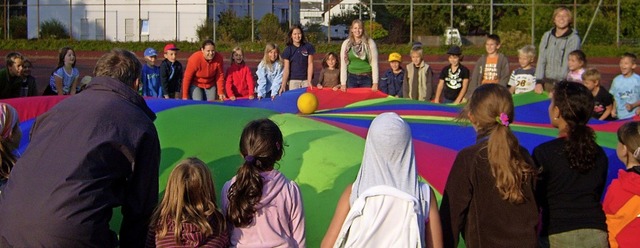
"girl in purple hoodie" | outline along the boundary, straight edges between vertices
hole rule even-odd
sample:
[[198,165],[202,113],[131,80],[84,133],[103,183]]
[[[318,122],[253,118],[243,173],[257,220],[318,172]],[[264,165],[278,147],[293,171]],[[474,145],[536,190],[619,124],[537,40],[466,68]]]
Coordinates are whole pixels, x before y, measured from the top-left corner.
[[275,163],[280,160],[283,154],[283,136],[278,126],[272,121],[268,119],[261,119],[250,122],[243,130],[240,141],[240,152],[245,161],[232,179],[224,184],[222,195],[222,205],[227,218],[231,225],[231,247],[306,247],[305,224],[301,195],[298,185],[273,168]]

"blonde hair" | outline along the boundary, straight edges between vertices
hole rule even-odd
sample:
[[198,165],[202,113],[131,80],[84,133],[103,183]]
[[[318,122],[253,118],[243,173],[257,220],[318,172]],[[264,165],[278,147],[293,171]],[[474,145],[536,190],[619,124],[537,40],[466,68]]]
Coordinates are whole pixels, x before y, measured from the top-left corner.
[[423,49],[421,45],[414,45],[411,50],[410,53],[410,55],[414,53],[417,53],[421,58],[423,55]]
[[14,154],[14,150],[18,148],[22,133],[19,126],[18,113],[11,105],[4,103],[0,103],[0,175],[0,180],[9,178],[9,175],[17,159],[16,155]]
[[356,19],[352,21],[352,23],[349,28],[349,36],[348,38],[350,43],[354,43],[356,41],[352,32],[352,27],[353,29],[354,25],[358,24],[361,26],[362,30],[362,42],[368,46],[368,40],[370,39],[368,35],[366,33],[363,20],[357,19]]
[[[219,235],[226,232],[226,222],[216,203],[216,193],[213,180],[209,169],[203,161],[195,157],[191,157],[180,162],[172,171],[169,177],[165,191],[161,202],[156,209],[152,218],[151,226],[155,231],[157,238],[161,238],[167,235],[169,229],[169,225],[173,224],[174,235],[176,244],[181,245],[182,223],[190,223],[196,225],[204,236]],[[209,220],[218,225],[214,228],[209,224]],[[213,233],[215,229],[218,233]]]
[[244,56],[242,48],[239,46],[233,47],[230,59],[231,60],[231,64],[235,63],[234,56],[236,53],[240,53],[241,54],[243,58],[241,63],[244,63]]
[[[526,200],[525,197],[523,187],[534,175],[534,170],[532,165],[528,164],[521,150],[518,140],[508,126],[514,119],[514,107],[511,95],[507,88],[498,84],[485,84],[478,87],[473,93],[468,103],[461,114],[460,118],[466,118],[467,114],[470,114],[473,123],[477,130],[478,137],[488,137],[487,145],[482,149],[487,149],[489,163],[491,168],[491,172],[496,180],[496,187],[503,199],[511,203],[518,204],[522,203]],[[506,114],[507,120],[500,118]]]
[[518,50],[518,55],[522,55],[526,56],[531,59],[534,59],[536,55],[536,50],[535,46],[531,45],[527,45],[519,49]]
[[570,9],[566,7],[559,7],[555,9],[552,16],[552,21],[555,21],[556,16],[562,11],[566,11],[567,12],[569,16],[569,18],[568,23],[570,28],[573,23],[573,17],[572,13]]
[[[273,63],[278,62],[280,62],[280,59],[279,50],[276,44],[274,43],[267,43],[265,47],[264,54],[262,61],[264,64],[268,69],[270,72],[273,68],[272,67]],[[277,50],[278,52],[278,54],[275,61],[272,62],[269,57],[269,53],[273,50]]]
[[585,80],[589,80],[600,81],[601,77],[601,75],[597,68],[588,68],[582,75],[582,79]]

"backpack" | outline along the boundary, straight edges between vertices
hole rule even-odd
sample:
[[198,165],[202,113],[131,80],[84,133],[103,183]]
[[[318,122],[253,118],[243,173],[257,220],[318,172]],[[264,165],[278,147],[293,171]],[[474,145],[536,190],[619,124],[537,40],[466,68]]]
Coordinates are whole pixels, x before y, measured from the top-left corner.
[[[391,186],[380,185],[369,188],[365,191],[354,201],[338,235],[334,248],[353,247],[425,247],[425,222],[429,207],[429,199],[421,203],[417,198]],[[430,187],[423,183],[422,188],[424,195],[430,196]]]

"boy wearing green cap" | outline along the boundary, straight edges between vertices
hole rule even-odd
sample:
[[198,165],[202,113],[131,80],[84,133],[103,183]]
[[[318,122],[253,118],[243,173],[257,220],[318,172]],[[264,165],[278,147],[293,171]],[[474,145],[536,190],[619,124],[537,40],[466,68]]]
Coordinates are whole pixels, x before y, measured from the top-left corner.
[[404,71],[401,66],[402,56],[398,53],[395,52],[390,54],[388,60],[390,65],[390,69],[388,69],[380,79],[380,91],[391,96],[398,97],[402,97],[402,87],[404,76]]

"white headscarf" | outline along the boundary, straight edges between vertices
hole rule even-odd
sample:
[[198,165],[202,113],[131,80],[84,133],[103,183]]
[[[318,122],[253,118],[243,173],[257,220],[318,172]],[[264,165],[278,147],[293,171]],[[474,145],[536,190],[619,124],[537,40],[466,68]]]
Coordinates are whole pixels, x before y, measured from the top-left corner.
[[387,112],[377,116],[372,122],[367,135],[362,163],[355,182],[354,182],[350,199],[351,204],[356,200],[361,193],[371,187],[379,185],[385,185],[394,187],[415,197],[420,200],[424,199],[420,188],[416,171],[415,158],[410,127],[402,118],[395,113]]

